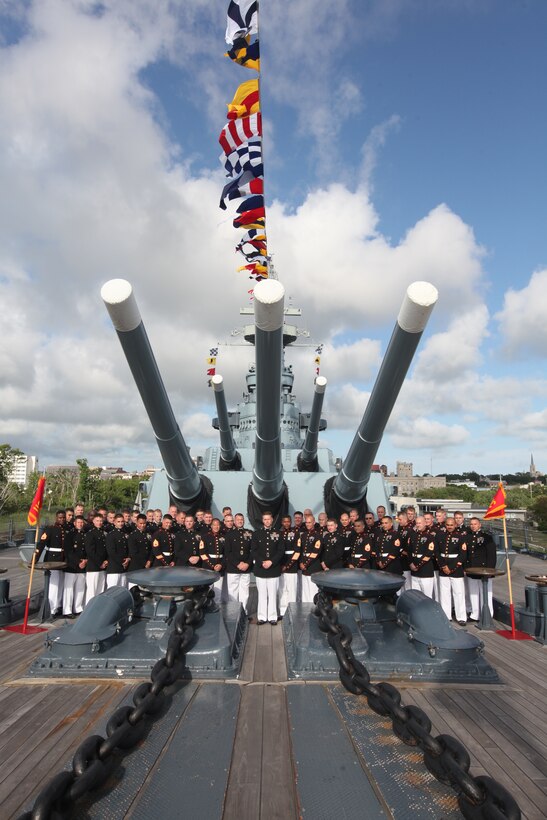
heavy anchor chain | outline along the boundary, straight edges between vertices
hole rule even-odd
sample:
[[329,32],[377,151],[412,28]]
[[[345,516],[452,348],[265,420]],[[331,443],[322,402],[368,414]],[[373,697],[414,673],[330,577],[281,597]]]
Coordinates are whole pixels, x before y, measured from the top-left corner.
[[339,675],[342,684],[350,693],[366,696],[369,707],[378,714],[391,719],[394,733],[406,744],[422,749],[425,766],[439,780],[457,791],[459,808],[463,816],[469,820],[520,820],[521,812],[517,803],[510,793],[494,779],[482,776],[474,777],[469,773],[470,755],[460,741],[449,735],[439,735],[435,738],[431,733],[432,724],[426,713],[415,705],[405,706],[401,704],[401,694],[396,687],[386,682],[375,684],[371,683],[369,672],[363,664],[356,659],[351,648],[352,634],[347,626],[339,624],[337,614],[330,597],[322,591],[314,597],[319,628],[326,633],[328,642],[336,654],[340,666]]
[[111,774],[114,754],[127,751],[135,747],[142,738],[149,724],[148,720],[160,711],[165,701],[164,689],[171,686],[183,676],[185,652],[194,638],[194,630],[203,620],[206,606],[215,593],[209,589],[198,597],[184,600],[173,619],[173,630],[169,638],[166,653],[152,668],[150,681],[141,683],[133,693],[133,706],[119,707],[111,716],[106,725],[106,738],[99,735],[91,735],[82,742],[74,754],[71,771],[63,771],[54,776],[38,795],[31,810],[21,815],[17,820],[63,820],[70,816],[74,803],[88,793],[99,788]]

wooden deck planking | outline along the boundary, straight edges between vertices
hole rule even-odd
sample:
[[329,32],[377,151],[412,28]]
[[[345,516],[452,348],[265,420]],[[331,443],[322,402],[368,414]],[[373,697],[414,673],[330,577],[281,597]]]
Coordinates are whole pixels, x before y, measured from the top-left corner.
[[[547,813],[547,720],[547,649],[534,642],[511,642],[495,634],[469,627],[469,631],[484,640],[487,657],[500,673],[503,685],[491,687],[486,684],[461,687],[429,684],[421,688],[400,684],[405,704],[414,703],[424,709],[432,721],[434,733],[448,733],[462,740],[472,758],[472,774],[488,774],[506,785],[520,803],[525,820],[543,820]],[[52,775],[61,770],[101,715],[110,713],[128,690],[117,682],[13,681],[14,675],[22,675],[42,646],[45,634],[24,636],[0,631],[0,650],[3,662],[0,677],[0,751],[9,753],[6,772],[0,782],[0,799],[5,817],[16,816]],[[240,678],[253,683],[243,686],[223,820],[298,817],[285,694],[286,681],[286,666],[281,624],[275,626],[250,624]],[[525,574],[544,574],[547,564],[527,556],[518,556],[519,568],[523,591]],[[495,594],[502,598],[496,588],[507,584],[506,577],[495,580]],[[28,577],[28,570],[19,569],[20,578]]]
[[[543,575],[547,574],[547,562],[543,560],[530,555],[517,554],[515,561],[511,570],[511,577],[514,603],[519,604],[524,603],[525,597],[524,591],[526,586],[534,583],[527,581],[525,575]],[[508,601],[509,599],[507,575],[499,576],[493,581],[493,588],[494,596],[503,601]],[[505,561],[503,568],[505,571]]]
[[298,817],[294,767],[292,757],[287,703],[285,686],[265,685],[264,690],[262,763],[261,780],[262,784],[260,814],[261,820],[290,820]]
[[[484,722],[479,721],[469,715],[469,709],[450,702],[441,690],[432,690],[423,693],[408,689],[404,694],[403,702],[407,703],[411,699],[428,714],[433,723],[433,733],[447,733],[457,738],[466,746],[471,758],[471,774],[476,775],[489,775],[505,785],[518,802],[526,820],[544,820],[547,796],[538,787],[538,783],[524,775],[515,765],[509,741],[503,739],[500,747],[490,736]],[[470,693],[467,689],[464,696],[468,698]]]
[[[112,711],[126,692],[118,684],[102,684],[85,686],[69,684],[53,687],[60,690],[61,702],[56,700],[52,703],[52,687],[45,687],[41,706],[35,707],[36,723],[28,722],[17,736],[17,748],[10,749],[9,758],[4,757],[0,787],[0,799],[5,817],[16,816],[23,806],[36,795],[47,781],[70,761],[76,749],[96,721],[103,713]],[[21,687],[19,691],[23,697],[27,687]]]
[[253,679],[257,648],[258,635],[259,627],[255,624],[249,624],[247,634],[242,663],[239,676],[242,681],[252,681]]
[[273,627],[267,623],[257,627],[258,631],[255,661],[252,680],[254,681],[267,682],[273,681],[273,645],[272,630],[280,630],[279,626]]
[[42,650],[46,633],[24,634],[10,632],[0,629],[0,655],[2,662],[0,673],[0,684],[8,680],[12,680],[27,671],[33,659]]
[[223,813],[223,820],[257,820],[260,816],[262,764],[263,726],[262,718],[264,703],[264,686],[244,686],[240,704],[233,752]]
[[[30,570],[23,564],[16,548],[8,548],[0,550],[0,567],[7,569],[7,573],[0,576],[1,579],[8,579],[10,582],[10,599],[22,598],[26,598],[30,574]],[[43,571],[35,571],[33,578],[32,593],[37,592],[43,589]]]

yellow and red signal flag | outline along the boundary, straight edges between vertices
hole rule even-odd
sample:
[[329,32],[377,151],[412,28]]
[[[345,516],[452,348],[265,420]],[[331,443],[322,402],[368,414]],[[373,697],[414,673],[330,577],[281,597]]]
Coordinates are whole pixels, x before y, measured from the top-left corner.
[[486,512],[483,519],[488,519],[505,518],[506,500],[506,494],[501,480],[499,483],[499,487]]
[[258,79],[253,79],[241,84],[236,91],[232,102],[227,104],[228,110],[227,119],[232,120],[237,119],[251,115],[260,111],[260,103]]
[[255,262],[247,265],[242,266],[237,269],[239,273],[239,271],[248,271],[251,277],[256,277],[258,282],[259,281],[264,278],[268,278],[268,270],[267,266],[259,262]]
[[43,476],[39,478],[37,489],[29,510],[27,518],[29,526],[33,527],[37,525],[40,515],[41,507],[42,509],[45,487],[46,478]]

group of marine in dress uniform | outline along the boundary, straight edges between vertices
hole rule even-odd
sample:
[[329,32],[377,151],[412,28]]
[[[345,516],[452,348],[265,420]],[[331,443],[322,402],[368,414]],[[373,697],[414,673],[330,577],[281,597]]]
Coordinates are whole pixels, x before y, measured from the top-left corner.
[[[266,512],[262,517],[262,527],[253,531],[245,526],[244,516],[225,506],[222,521],[209,511],[198,510],[194,516],[181,512],[173,505],[164,516],[161,510],[111,512],[101,508],[84,516],[83,505],[57,511],[54,524],[45,528],[35,552],[47,561],[66,562],[66,569],[51,571],[49,598],[52,614],[74,618],[93,597],[111,586],[136,586],[128,582],[127,571],[163,566],[193,566],[213,570],[221,575],[214,585],[216,602],[239,601],[247,614],[251,572],[255,577],[258,595],[257,622],[276,624],[283,616],[290,602],[312,602],[318,588],[311,576],[318,572],[346,567],[374,569],[404,576],[404,589],[417,589],[439,602],[449,620],[453,614],[460,625],[479,619],[482,591],[481,582],[465,576],[466,567],[496,567],[496,548],[490,533],[482,529],[480,518],[471,518],[467,527],[461,511],[449,518],[443,509],[417,517],[414,507],[408,506],[393,519],[382,506],[360,518],[357,509],[341,515],[338,521],[321,512],[316,520],[310,509],[283,517],[280,529],[273,528],[273,514]],[[491,580],[488,601],[492,613]]]

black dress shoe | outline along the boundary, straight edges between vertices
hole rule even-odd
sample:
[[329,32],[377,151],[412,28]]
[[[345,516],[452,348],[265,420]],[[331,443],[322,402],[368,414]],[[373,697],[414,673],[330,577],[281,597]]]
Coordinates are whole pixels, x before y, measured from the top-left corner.
[[270,623],[272,626],[277,625],[277,620],[274,620],[270,621]]
[[259,625],[264,625],[266,622],[263,620],[258,620],[257,623]]
[[461,626],[466,626],[467,621],[458,621],[458,624]]

